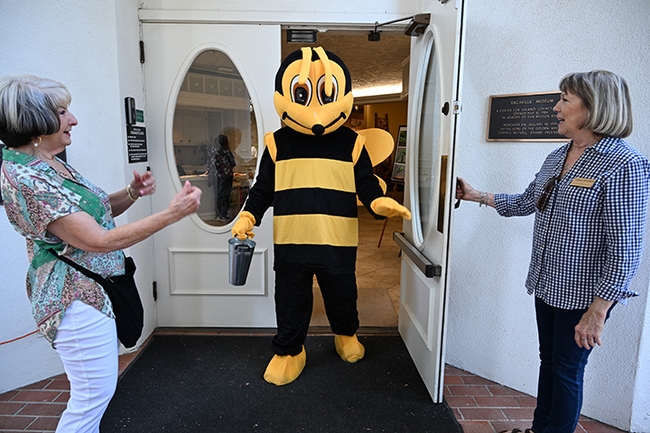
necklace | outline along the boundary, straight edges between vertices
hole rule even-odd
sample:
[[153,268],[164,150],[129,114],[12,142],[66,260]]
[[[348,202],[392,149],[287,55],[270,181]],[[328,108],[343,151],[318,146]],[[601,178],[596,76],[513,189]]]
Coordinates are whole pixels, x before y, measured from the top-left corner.
[[71,172],[60,162],[53,156],[48,158],[44,153],[40,151],[40,146],[29,146],[24,149],[17,150],[23,153],[29,155],[42,161],[56,171],[58,175],[68,179],[75,179]]
[[62,164],[57,162],[57,165],[61,166],[59,167],[58,167],[50,163],[49,165],[60,175],[65,178],[72,179],[74,179],[74,177],[70,171]]

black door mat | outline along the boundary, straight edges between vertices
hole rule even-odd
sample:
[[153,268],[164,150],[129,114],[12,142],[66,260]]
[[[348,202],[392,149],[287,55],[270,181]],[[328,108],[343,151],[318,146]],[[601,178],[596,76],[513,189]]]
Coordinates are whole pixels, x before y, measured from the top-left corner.
[[203,432],[259,432],[268,433],[321,432],[462,433],[462,429],[446,403],[438,404],[433,403],[400,336],[371,336],[358,338],[366,348],[366,357],[354,365],[343,362],[336,353],[332,336],[309,336],[306,343],[307,364],[300,377],[293,383],[280,387],[266,383],[261,376],[273,354],[270,347],[270,337],[161,335],[154,338],[121,378],[116,392],[101,423],[101,433],[124,432]]

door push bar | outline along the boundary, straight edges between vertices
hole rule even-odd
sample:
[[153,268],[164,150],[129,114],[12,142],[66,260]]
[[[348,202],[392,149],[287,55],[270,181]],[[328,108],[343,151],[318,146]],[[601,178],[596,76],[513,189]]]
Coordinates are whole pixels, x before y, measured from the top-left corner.
[[423,255],[405,238],[403,233],[397,232],[393,232],[393,239],[395,242],[409,258],[421,271],[427,278],[437,277],[441,276],[442,270],[441,266],[432,263]]

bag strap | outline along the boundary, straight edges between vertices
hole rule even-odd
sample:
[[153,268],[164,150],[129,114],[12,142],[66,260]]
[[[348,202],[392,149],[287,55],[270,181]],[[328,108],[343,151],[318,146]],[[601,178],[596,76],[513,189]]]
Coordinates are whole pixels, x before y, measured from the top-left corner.
[[80,265],[66,257],[58,254],[50,249],[46,250],[57,258],[80,272],[84,275],[94,280],[103,286],[106,281],[107,280],[100,275]]

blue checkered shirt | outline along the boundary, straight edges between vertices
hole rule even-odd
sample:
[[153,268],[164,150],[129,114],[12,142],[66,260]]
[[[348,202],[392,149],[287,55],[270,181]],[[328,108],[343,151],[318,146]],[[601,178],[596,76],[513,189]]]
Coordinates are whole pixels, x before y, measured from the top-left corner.
[[[622,139],[607,137],[585,151],[576,163],[556,184],[552,191],[544,211],[537,210],[536,203],[547,181],[560,174],[571,142],[550,153],[533,181],[522,194],[494,194],[495,208],[501,216],[523,216],[535,213],[532,253],[526,285],[529,294],[533,294],[551,306],[564,309],[587,309],[596,296],[612,301],[625,303],[625,299],[639,294],[629,289],[630,282],[638,270],[642,256],[644,231],[648,206],[648,194],[650,175],[649,160]],[[575,182],[575,178],[588,180]]]

